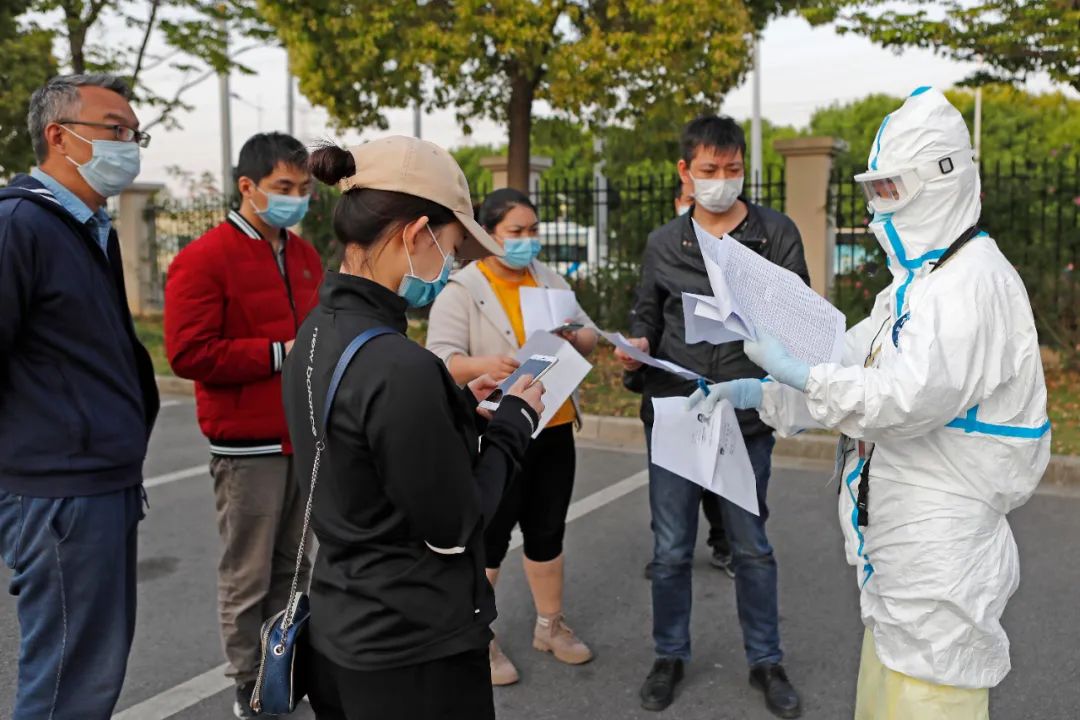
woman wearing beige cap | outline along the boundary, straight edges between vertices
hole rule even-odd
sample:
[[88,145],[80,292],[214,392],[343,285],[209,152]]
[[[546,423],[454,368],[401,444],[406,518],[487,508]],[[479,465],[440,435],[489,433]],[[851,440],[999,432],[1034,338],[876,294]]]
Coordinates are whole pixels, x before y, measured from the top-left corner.
[[[523,287],[569,290],[568,284],[557,272],[537,259],[540,249],[538,212],[527,195],[509,187],[489,194],[479,209],[479,222],[505,250],[502,256],[491,255],[458,271],[431,310],[427,347],[442,359],[457,382],[465,384],[486,373],[500,380],[512,371],[514,353],[527,341],[520,292]],[[523,565],[537,613],[532,646],[570,665],[584,664],[594,657],[590,649],[569,627],[563,618],[564,536],[575,476],[574,425],[579,412],[572,398],[559,408],[530,447],[520,474],[515,477],[485,535],[487,574],[494,587],[509,547],[513,528],[519,525],[523,536]],[[560,335],[585,357],[595,349],[598,335],[587,315],[578,307],[573,317],[557,319],[568,323]],[[493,685],[510,685],[520,680],[516,667],[493,639],[489,650]]]
[[[472,242],[493,253],[501,248],[472,218],[469,189],[460,168],[445,149],[413,138],[393,137],[351,148],[323,147],[311,154],[313,176],[343,190],[334,212],[334,232],[346,250],[340,273],[327,272],[317,307],[302,325],[285,364],[283,386],[287,419],[295,450],[296,478],[312,478],[311,526],[320,544],[311,582],[307,653],[301,663],[313,709],[320,720],[494,719],[487,650],[495,613],[493,592],[485,576],[483,534],[511,477],[521,463],[542,410],[540,383],[518,382],[484,426],[476,406],[496,385],[487,375],[460,389],[437,357],[406,338],[406,308],[429,304],[445,284],[455,256]],[[374,328],[388,331],[361,348],[343,373],[324,429],[324,399],[338,360],[349,343]]]

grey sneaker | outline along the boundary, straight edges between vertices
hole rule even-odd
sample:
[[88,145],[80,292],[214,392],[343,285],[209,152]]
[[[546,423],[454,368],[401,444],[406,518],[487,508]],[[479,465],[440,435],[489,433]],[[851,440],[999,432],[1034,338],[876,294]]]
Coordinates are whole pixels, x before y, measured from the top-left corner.
[[729,578],[735,579],[735,572],[733,566],[733,559],[731,554],[727,554],[717,550],[713,550],[709,562],[713,567],[723,571]]

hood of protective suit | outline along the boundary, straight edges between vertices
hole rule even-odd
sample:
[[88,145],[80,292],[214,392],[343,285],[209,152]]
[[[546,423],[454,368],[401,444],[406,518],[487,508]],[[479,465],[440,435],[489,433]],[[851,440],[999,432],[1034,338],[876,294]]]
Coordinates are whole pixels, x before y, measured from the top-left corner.
[[[977,223],[981,210],[981,185],[977,165],[970,164],[927,181],[913,200],[894,213],[876,214],[870,226],[889,259],[889,268],[899,278],[914,273],[934,259],[968,229]],[[973,153],[968,129],[959,111],[936,89],[925,87],[916,90],[901,107],[884,118],[870,151],[868,169],[874,171],[902,170],[932,163],[958,152]]]

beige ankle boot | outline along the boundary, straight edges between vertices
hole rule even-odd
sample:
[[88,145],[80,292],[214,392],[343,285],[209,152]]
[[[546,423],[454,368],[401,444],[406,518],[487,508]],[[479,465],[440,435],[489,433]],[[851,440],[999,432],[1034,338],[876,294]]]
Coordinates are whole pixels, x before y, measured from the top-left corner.
[[502,686],[511,685],[518,682],[520,678],[519,674],[516,668],[506,655],[503,654],[495,639],[489,643],[489,657],[492,686]]
[[560,613],[552,618],[538,617],[534,632],[533,647],[538,650],[552,653],[559,661],[573,665],[582,664],[591,660],[593,656],[592,652],[586,644],[576,637],[573,631],[566,624],[563,617]]

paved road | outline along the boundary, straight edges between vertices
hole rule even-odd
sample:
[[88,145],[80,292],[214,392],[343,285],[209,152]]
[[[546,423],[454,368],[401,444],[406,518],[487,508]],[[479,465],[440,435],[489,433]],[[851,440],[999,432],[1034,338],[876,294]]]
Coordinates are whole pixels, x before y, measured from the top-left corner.
[[[589,666],[569,668],[531,649],[532,610],[520,565],[520,549],[513,551],[500,581],[498,632],[505,650],[522,670],[523,681],[515,687],[495,689],[499,716],[505,720],[657,718],[639,709],[636,692],[651,662],[649,587],[641,572],[651,549],[646,490],[633,479],[645,464],[641,453],[582,447],[575,501],[592,498],[574,507],[591,511],[571,523],[567,536],[569,621],[598,653]],[[213,669],[222,663],[215,613],[215,566],[218,549],[209,476],[194,475],[149,488],[150,512],[141,529],[139,623],[127,680],[118,709],[126,720],[229,718],[231,692]],[[803,694],[806,718],[828,720],[851,717],[860,633],[854,577],[843,561],[835,514],[835,490],[827,487],[821,466],[789,464],[776,469],[772,487],[770,533],[780,564],[782,631],[790,675]],[[1004,619],[1013,643],[1014,672],[991,696],[994,720],[1062,720],[1080,718],[1080,522],[1080,497],[1039,495],[1011,517],[1021,550],[1024,577]],[[709,567],[702,543],[695,569],[694,658],[675,704],[659,718],[726,720],[770,718],[756,692],[747,687],[732,581]],[[205,464],[207,449],[194,424],[192,405],[183,399],[163,409],[146,468],[147,478],[158,478]],[[14,692],[16,623],[13,599],[0,593],[0,634],[9,650],[0,653],[0,718],[9,717]],[[303,720],[313,717],[306,705],[295,715]],[[8,573],[2,569],[0,583],[6,586]]]

